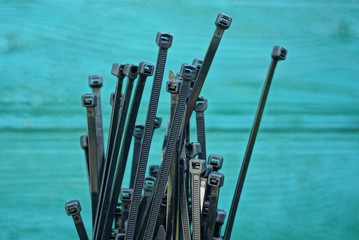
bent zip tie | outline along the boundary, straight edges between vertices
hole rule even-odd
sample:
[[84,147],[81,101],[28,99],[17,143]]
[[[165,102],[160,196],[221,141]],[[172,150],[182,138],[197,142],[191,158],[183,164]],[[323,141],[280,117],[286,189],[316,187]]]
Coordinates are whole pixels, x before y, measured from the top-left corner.
[[65,203],[65,209],[68,216],[72,216],[78,235],[80,240],[89,240],[83,221],[80,213],[82,209],[81,208],[80,202],[77,200],[72,200]]
[[101,96],[100,89],[102,86],[103,82],[102,75],[90,75],[88,78],[89,82],[89,86],[92,88],[93,92],[96,96],[97,99],[97,103],[95,107],[96,130],[97,146],[98,165],[99,175],[99,180],[103,179],[102,178],[104,159],[104,145],[103,126],[102,119],[101,100]]
[[187,108],[185,122],[184,126],[188,125],[191,115],[198,97],[202,88],[212,62],[220,42],[223,35],[224,31],[230,27],[232,21],[231,17],[223,13],[219,13],[217,17],[215,22],[216,28],[208,49],[204,58],[203,63],[200,69],[190,97],[187,104]]
[[111,232],[111,228],[115,212],[116,205],[118,200],[119,191],[114,193],[118,195],[116,196],[113,192],[118,190],[114,188],[114,177],[116,182],[119,164],[117,164],[121,142],[125,125],[128,108],[130,102],[133,86],[134,81],[137,77],[138,67],[132,64],[127,64],[123,66],[123,74],[128,77],[128,81],[126,87],[125,94],[122,100],[122,107],[119,116],[119,121],[116,130],[113,149],[109,159],[109,168],[107,177],[105,181],[102,186],[102,199],[101,206],[99,206],[100,214],[97,220],[99,221],[97,226],[96,240],[104,239],[108,239]]
[[181,68],[181,74],[183,81],[180,91],[178,100],[171,125],[167,142],[164,156],[158,177],[156,181],[156,185],[155,190],[152,197],[152,203],[149,215],[149,217],[145,234],[145,239],[152,239],[156,230],[155,225],[159,211],[160,206],[160,202],[163,196],[169,173],[169,169],[174,155],[176,151],[176,144],[181,134],[183,118],[186,108],[186,102],[188,95],[190,81],[193,80],[197,73],[197,68],[191,65],[183,64]]
[[214,234],[217,215],[217,209],[219,197],[220,189],[223,185],[224,181],[224,175],[221,173],[216,172],[212,172],[208,177],[208,184],[211,188],[209,198],[209,206],[207,219],[206,228],[206,232],[204,238],[205,239],[212,240]]
[[205,160],[195,159],[191,159],[189,163],[189,170],[191,174],[191,183],[192,205],[192,239],[201,239],[201,216],[200,195],[200,178],[201,174],[205,171]]
[[251,156],[256,138],[260,124],[261,119],[270,87],[276,66],[278,61],[285,60],[286,58],[287,50],[280,46],[274,46],[273,50],[271,55],[272,59],[266,78],[262,91],[255,117],[250,135],[245,153],[237,183],[232,202],[228,218],[224,236],[224,240],[228,240],[230,239],[233,226],[237,209],[241,194],[245,179]]
[[201,148],[202,150],[198,157],[200,159],[207,159],[206,152],[206,146],[205,127],[205,123],[204,112],[207,108],[208,104],[208,102],[206,98],[202,96],[197,98],[196,105],[195,104],[194,110],[196,113],[197,136],[197,141],[201,144]]
[[173,36],[172,34],[168,33],[159,32],[156,37],[156,42],[159,47],[159,49],[151,95],[149,103],[142,146],[141,147],[140,159],[136,173],[136,177],[133,191],[132,202],[129,218],[128,226],[128,230],[126,233],[126,240],[133,240],[135,237],[135,226],[137,221],[138,209],[141,199],[141,195],[148,159],[154,126],[155,119],[157,111],[160,93],[167,56],[167,53],[172,44]]
[[92,210],[92,223],[94,226],[96,213],[99,197],[99,190],[98,167],[98,162],[97,164],[98,159],[96,147],[97,146],[96,141],[96,132],[95,113],[96,99],[96,95],[92,94],[83,94],[82,97],[82,105],[86,108],[87,112],[88,132],[88,143],[89,165],[90,187],[91,196]]

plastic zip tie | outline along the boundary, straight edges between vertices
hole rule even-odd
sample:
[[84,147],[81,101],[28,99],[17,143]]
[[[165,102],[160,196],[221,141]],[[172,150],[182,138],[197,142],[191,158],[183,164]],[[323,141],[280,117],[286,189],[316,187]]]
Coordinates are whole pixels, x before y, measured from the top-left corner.
[[164,70],[166,62],[168,49],[171,47],[173,38],[172,34],[168,33],[159,32],[156,37],[156,42],[159,47],[159,49],[154,78],[151,95],[149,103],[144,135],[140,153],[140,159],[138,167],[136,173],[133,196],[132,197],[132,203],[130,211],[128,226],[128,230],[126,233],[126,240],[131,240],[135,239],[135,226],[137,222],[138,209],[141,199],[141,195],[148,159],[154,126],[155,119],[157,111]]
[[202,88],[210,67],[214,58],[216,52],[224,32],[224,31],[230,27],[232,20],[230,16],[223,13],[218,13],[217,17],[215,22],[216,28],[211,41],[209,47],[203,60],[202,66],[200,68],[196,81],[192,90],[192,94],[189,98],[187,105],[187,109],[185,121],[185,127],[188,125],[191,115],[198,97]]
[[216,172],[212,172],[208,177],[208,184],[211,188],[210,194],[209,197],[209,206],[207,219],[206,226],[206,232],[204,236],[204,240],[212,240],[214,233],[215,229],[215,225],[217,217],[217,210],[220,191],[220,189],[223,185],[224,181],[224,175],[221,173]]
[[274,46],[271,56],[272,58],[262,91],[261,95],[255,116],[244,157],[242,163],[241,169],[238,178],[237,183],[232,201],[228,218],[225,231],[224,238],[226,240],[230,239],[233,226],[237,209],[244,183],[252,152],[260,124],[263,112],[268,94],[275,70],[278,61],[286,59],[287,50],[280,46]]
[[201,239],[201,216],[200,195],[200,178],[201,174],[205,171],[205,160],[195,159],[191,159],[189,163],[189,169],[191,176],[191,183],[192,205],[192,239]]
[[78,235],[80,240],[89,240],[83,221],[80,213],[82,209],[81,208],[80,202],[77,200],[72,200],[65,203],[65,209],[68,216],[72,216]]
[[89,159],[88,166],[89,164],[90,188],[91,195],[92,211],[92,224],[94,224],[97,207],[99,196],[99,186],[98,171],[98,167],[97,160],[98,162],[96,143],[97,138],[96,137],[95,109],[96,103],[96,95],[91,93],[82,95],[82,106],[86,107],[87,112],[88,132],[88,149]]
[[102,178],[104,159],[105,158],[104,153],[104,146],[103,125],[102,119],[101,100],[101,95],[100,88],[101,88],[103,84],[103,80],[102,75],[95,74],[97,75],[91,75],[88,77],[89,85],[92,89],[93,93],[95,94],[97,99],[97,103],[95,107],[96,130],[97,145],[98,167],[99,176],[99,180],[103,179]]

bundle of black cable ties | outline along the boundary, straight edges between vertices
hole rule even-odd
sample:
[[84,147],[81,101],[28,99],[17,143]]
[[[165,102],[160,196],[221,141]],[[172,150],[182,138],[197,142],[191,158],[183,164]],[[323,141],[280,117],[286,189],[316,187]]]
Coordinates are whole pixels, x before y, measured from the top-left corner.
[[[157,32],[156,41],[159,49],[156,65],[142,61],[138,65],[113,63],[111,72],[117,79],[116,88],[110,99],[112,107],[106,152],[105,152],[100,89],[103,82],[102,75],[90,75],[88,79],[93,92],[82,95],[82,105],[86,108],[88,131],[80,139],[81,148],[84,150],[91,198],[92,214],[92,240],[122,239],[131,240],[153,239],[164,240],[174,239],[201,240],[230,239],[237,209],[248,166],[271,82],[277,62],[286,58],[287,51],[282,46],[275,46],[271,54],[272,58],[259,103],[227,220],[226,221],[226,211],[218,206],[221,187],[224,183],[224,175],[221,171],[224,156],[213,154],[207,156],[205,122],[205,111],[208,105],[206,98],[199,95],[224,32],[231,24],[232,18],[224,13],[219,13],[215,21],[215,30],[204,59],[195,58],[191,64],[183,64],[176,75],[170,70],[169,79],[166,83],[166,89],[170,94],[170,108],[159,165],[147,166],[154,130],[162,125],[162,118],[157,116],[157,111],[168,50],[172,46],[173,34],[166,32]],[[72,216],[79,238],[84,240],[89,238],[81,216],[81,206],[79,200],[72,200],[65,203],[65,209],[68,215]],[[146,81],[153,76],[153,78],[146,120],[143,125],[135,125]],[[191,129],[189,125],[193,111],[195,116],[197,141],[190,141]],[[129,186],[123,186],[123,182],[126,166],[130,168]],[[131,167],[128,163],[131,146],[133,151]],[[224,232],[221,228],[227,221]],[[122,93],[122,88],[126,81],[125,89]]]

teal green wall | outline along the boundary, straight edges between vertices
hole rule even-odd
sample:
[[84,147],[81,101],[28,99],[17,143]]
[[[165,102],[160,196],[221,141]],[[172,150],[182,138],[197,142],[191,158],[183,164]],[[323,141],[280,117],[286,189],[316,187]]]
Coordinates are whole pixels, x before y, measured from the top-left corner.
[[[82,202],[84,223],[90,232],[90,202],[84,158],[79,143],[79,136],[86,132],[86,114],[80,102],[81,94],[88,92],[87,76],[96,73],[104,75],[103,102],[104,125],[107,132],[110,114],[109,95],[115,85],[115,79],[110,73],[112,63],[137,63],[143,60],[156,63],[157,47],[154,40],[158,30],[174,33],[174,42],[169,52],[166,73],[170,70],[178,71],[182,63],[190,63],[194,57],[203,58],[214,30],[214,19],[221,10],[234,17],[232,25],[225,33],[202,92],[209,100],[209,108],[206,113],[208,152],[223,155],[225,159],[223,172],[226,177],[220,200],[220,206],[228,211],[260,93],[269,63],[272,47],[278,44],[288,48],[287,60],[278,64],[249,169],[234,227],[233,239],[359,239],[359,233],[359,55],[359,1],[264,1],[90,1],[0,1],[0,239],[77,239],[72,220],[64,212],[64,201],[77,198]],[[150,164],[159,163],[161,146],[166,124],[156,132],[150,155]],[[167,120],[169,97],[163,87],[158,115]],[[140,110],[139,123],[144,123],[150,88],[148,87]]]

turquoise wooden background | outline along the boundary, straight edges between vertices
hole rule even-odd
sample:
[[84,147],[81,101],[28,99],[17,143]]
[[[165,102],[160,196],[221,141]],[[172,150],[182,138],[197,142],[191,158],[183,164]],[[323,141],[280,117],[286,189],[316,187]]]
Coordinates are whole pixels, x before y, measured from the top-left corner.
[[[288,59],[278,64],[249,169],[233,232],[233,239],[359,239],[359,67],[359,35],[358,0],[273,1],[101,1],[14,1],[0,0],[0,193],[0,239],[77,239],[72,219],[65,215],[64,202],[71,199],[78,199],[82,202],[84,223],[90,228],[90,204],[84,158],[79,145],[79,136],[86,132],[85,110],[80,103],[81,94],[91,91],[87,84],[87,75],[98,73],[104,75],[103,100],[104,123],[107,131],[110,112],[108,101],[110,92],[114,90],[115,78],[110,75],[111,63],[137,63],[143,60],[156,63],[157,47],[154,40],[157,31],[168,31],[174,33],[174,42],[169,54],[166,70],[178,71],[181,64],[191,62],[194,57],[203,58],[214,30],[214,19],[221,10],[234,17],[231,28],[225,33],[202,92],[209,100],[206,121],[209,152],[223,155],[225,159],[223,173],[227,176],[221,193],[220,206],[228,211],[247,140],[263,83],[270,60],[270,55],[273,45],[282,45],[288,49]],[[156,134],[150,158],[150,164],[158,163],[164,130],[163,126]],[[163,89],[158,114],[166,119],[168,114],[169,96]],[[144,122],[150,88],[147,88],[138,123]]]

